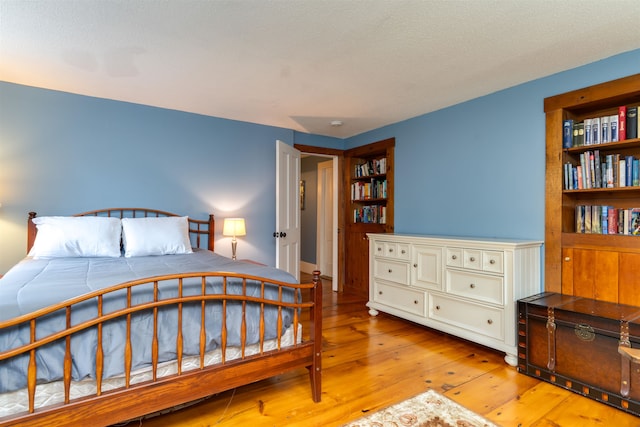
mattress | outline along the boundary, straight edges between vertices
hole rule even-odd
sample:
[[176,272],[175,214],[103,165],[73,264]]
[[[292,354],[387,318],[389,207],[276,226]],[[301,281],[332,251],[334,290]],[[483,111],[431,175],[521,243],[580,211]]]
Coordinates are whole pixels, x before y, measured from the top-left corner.
[[[213,271],[237,272],[296,284],[295,278],[284,271],[269,267],[235,261],[206,250],[196,250],[191,254],[120,258],[61,258],[35,259],[27,257],[8,272],[0,281],[0,322],[90,292],[120,283],[148,277],[181,273]],[[226,308],[227,346],[241,345],[240,324],[246,311],[246,345],[257,343],[260,338],[260,307],[256,304],[243,308],[240,302],[229,302]],[[125,321],[113,321],[103,326],[102,343],[105,356],[103,378],[114,378],[124,373],[124,351],[126,332]],[[72,380],[95,379],[95,349],[97,345],[97,331],[91,328],[71,340],[72,364]],[[153,337],[153,316],[149,313],[135,313],[132,319],[133,370],[142,370],[151,365],[151,341]],[[171,361],[176,358],[177,308],[161,308],[158,314],[159,362]],[[41,384],[62,380],[64,347],[60,342],[37,351],[37,383]],[[200,327],[201,309],[200,303],[184,304],[183,313],[184,356],[199,354]],[[26,388],[26,371],[29,357],[21,356],[11,360],[0,362],[0,393]],[[222,303],[209,301],[206,305],[206,352],[212,352],[221,346]],[[285,331],[292,322],[292,311],[268,307],[265,311],[265,339],[274,339]],[[6,350],[29,342],[29,330],[27,326],[0,329],[0,349]],[[65,316],[61,311],[37,322],[37,337],[45,336],[65,328]],[[229,279],[227,286],[227,293],[261,296],[260,285],[250,282],[243,291],[242,281]],[[93,318],[97,312],[95,302],[89,301],[71,312],[72,325]],[[126,295],[124,289],[118,297],[104,297],[103,308],[105,313],[125,307]],[[153,286],[137,287],[131,298],[134,303],[150,302],[153,297]],[[200,277],[184,281],[183,295],[199,295],[201,291]],[[159,286],[160,297],[177,296],[177,288],[174,282],[162,282]],[[219,293],[222,288],[222,279],[213,277],[207,282],[206,293]],[[278,287],[266,286],[265,295],[267,299],[278,300]],[[283,301],[293,301],[292,291],[283,293]],[[277,330],[278,318],[282,316],[282,330]]]

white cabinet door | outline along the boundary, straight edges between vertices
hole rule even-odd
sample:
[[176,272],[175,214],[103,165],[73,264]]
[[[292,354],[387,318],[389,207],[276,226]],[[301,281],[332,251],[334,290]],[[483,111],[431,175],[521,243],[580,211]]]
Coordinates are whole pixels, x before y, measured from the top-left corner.
[[429,289],[442,290],[442,247],[417,245],[412,245],[412,264],[411,285],[416,287]]

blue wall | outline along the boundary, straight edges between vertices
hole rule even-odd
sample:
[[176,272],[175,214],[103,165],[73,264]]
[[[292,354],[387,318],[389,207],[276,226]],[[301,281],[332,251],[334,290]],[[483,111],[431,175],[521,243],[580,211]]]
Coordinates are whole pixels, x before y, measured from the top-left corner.
[[[35,211],[42,215],[66,215],[102,207],[147,207],[165,210],[205,219],[210,212],[217,216],[216,251],[230,256],[230,239],[221,237],[222,217],[241,216],[246,218],[248,236],[239,239],[237,255],[273,265],[275,258],[275,243],[272,237],[275,221],[275,140],[293,144],[298,133],[291,130],[223,119],[127,103],[94,98],[0,82],[0,236],[0,274],[25,256],[26,212]],[[343,145],[343,140],[302,134],[305,145]]]
[[238,256],[274,265],[275,245],[272,236],[275,220],[275,140],[332,148],[349,148],[395,136],[395,232],[544,239],[544,125],[543,98],[556,94],[640,72],[640,50],[635,50],[385,127],[345,140],[301,133],[284,129],[22,86],[0,82],[0,246],[0,274],[24,256],[26,212],[34,210],[44,215],[68,214],[101,207],[140,206],[169,210],[199,218],[211,212],[218,218],[216,249],[223,254],[230,254],[230,239],[221,237],[222,218],[234,215],[247,217],[247,236],[238,240]]
[[396,137],[395,160],[395,231],[399,233],[439,234],[463,236],[505,237],[544,240],[545,164],[545,118],[543,110],[543,98],[640,72],[640,50],[636,50],[584,66],[520,85],[444,109],[359,135],[346,141],[346,149],[391,137]]

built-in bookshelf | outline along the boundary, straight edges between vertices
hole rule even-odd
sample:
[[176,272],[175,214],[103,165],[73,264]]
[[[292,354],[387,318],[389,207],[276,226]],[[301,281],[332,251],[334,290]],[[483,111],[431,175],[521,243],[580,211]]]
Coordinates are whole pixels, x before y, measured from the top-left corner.
[[348,267],[345,271],[345,288],[353,292],[368,296],[369,277],[368,270],[368,246],[367,233],[392,233],[394,229],[394,203],[393,170],[395,139],[391,138],[351,149],[345,151],[345,217],[346,221],[345,234],[345,263]]
[[635,290],[640,284],[640,240],[635,232],[640,206],[640,181],[639,177],[640,139],[637,132],[638,126],[637,110],[640,105],[640,74],[638,74],[545,99],[547,164],[546,171],[545,270],[545,290],[609,301],[640,305],[640,297]]
[[353,165],[354,170],[351,185],[351,196],[353,216],[352,219],[354,223],[368,223],[385,224],[387,207],[388,193],[387,166],[387,157],[380,158],[356,160],[357,164]]

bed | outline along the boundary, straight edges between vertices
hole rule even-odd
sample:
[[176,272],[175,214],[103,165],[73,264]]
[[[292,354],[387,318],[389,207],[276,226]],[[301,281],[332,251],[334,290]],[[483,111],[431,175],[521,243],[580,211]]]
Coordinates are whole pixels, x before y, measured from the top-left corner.
[[158,210],[135,208],[117,208],[91,211],[68,217],[38,217],[34,212],[29,215],[27,234],[28,255],[0,280],[0,425],[111,425],[184,404],[295,369],[308,368],[311,387],[310,398],[319,403],[321,396],[322,291],[319,271],[314,271],[312,283],[299,284],[292,276],[277,269],[255,263],[232,260],[214,253],[214,217],[197,220]]

